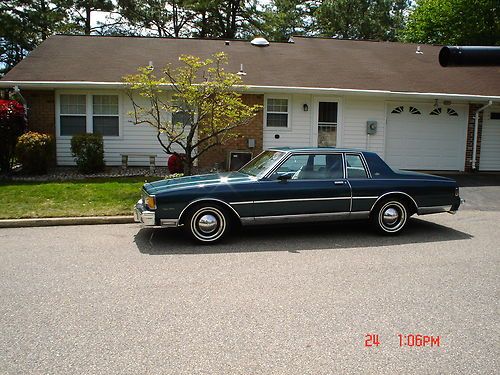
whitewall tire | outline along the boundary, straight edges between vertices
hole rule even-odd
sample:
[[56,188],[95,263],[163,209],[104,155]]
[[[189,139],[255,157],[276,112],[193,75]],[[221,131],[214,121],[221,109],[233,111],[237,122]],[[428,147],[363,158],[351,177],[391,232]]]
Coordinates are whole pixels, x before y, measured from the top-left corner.
[[198,206],[190,209],[184,222],[184,227],[188,235],[194,240],[199,243],[208,244],[216,243],[226,236],[230,228],[230,218],[225,209],[217,205],[207,204],[208,205]]
[[380,234],[393,235],[400,233],[406,225],[409,217],[406,205],[398,199],[390,199],[379,203],[372,213],[371,219],[374,226]]

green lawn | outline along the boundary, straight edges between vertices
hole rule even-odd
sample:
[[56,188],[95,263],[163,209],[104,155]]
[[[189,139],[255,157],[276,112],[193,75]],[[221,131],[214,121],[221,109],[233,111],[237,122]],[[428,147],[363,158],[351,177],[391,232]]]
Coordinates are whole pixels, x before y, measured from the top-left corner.
[[[131,215],[133,206],[140,197],[140,189],[145,181],[145,177],[130,177],[126,178],[93,179],[58,182],[0,182],[0,219],[15,218],[56,217],[82,216],[119,215]],[[147,181],[156,180],[151,178]]]

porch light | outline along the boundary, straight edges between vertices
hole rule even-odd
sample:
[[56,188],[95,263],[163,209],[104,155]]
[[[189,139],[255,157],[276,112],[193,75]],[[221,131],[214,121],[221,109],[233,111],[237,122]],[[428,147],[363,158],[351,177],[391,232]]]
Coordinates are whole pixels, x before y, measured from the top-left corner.
[[303,105],[303,109],[306,113],[309,109],[308,104],[306,103],[304,104]]

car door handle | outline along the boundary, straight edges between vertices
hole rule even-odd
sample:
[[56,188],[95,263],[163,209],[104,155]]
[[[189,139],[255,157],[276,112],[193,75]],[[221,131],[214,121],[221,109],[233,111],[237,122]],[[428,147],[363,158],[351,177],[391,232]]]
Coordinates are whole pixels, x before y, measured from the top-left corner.
[[337,185],[342,185],[346,182],[342,181],[334,181],[334,184]]

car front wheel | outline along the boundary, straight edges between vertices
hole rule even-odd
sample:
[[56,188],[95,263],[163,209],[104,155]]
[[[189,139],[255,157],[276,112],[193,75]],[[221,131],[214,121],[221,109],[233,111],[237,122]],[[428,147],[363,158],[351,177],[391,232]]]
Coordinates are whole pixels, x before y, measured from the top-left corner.
[[215,243],[225,237],[229,231],[230,227],[230,218],[225,209],[217,205],[205,205],[195,207],[189,210],[187,217],[185,221],[184,227],[190,237],[197,242],[207,244]]
[[391,200],[386,200],[378,204],[372,214],[371,219],[374,226],[381,234],[393,235],[401,232],[407,223],[408,217],[408,210],[404,203],[396,199],[389,199]]

